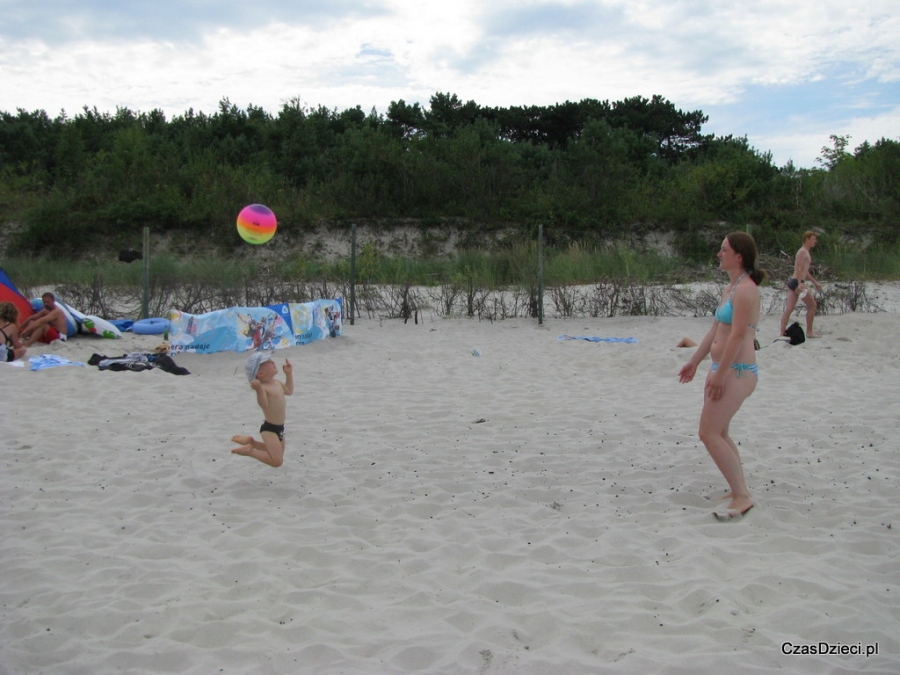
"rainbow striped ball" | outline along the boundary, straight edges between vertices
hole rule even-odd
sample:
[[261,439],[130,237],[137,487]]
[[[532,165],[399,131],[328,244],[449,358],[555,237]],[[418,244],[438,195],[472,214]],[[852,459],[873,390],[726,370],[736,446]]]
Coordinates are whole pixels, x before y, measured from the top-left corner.
[[262,244],[267,242],[276,234],[277,224],[275,215],[268,207],[258,204],[252,204],[243,208],[237,217],[237,229],[240,236],[243,240],[251,244]]

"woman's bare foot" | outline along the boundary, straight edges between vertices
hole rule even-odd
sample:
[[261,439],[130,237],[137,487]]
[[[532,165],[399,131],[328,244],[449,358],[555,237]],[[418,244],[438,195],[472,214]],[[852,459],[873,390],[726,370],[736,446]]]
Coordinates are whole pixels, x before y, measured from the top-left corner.
[[714,517],[721,521],[739,520],[750,510],[754,507],[754,503],[749,497],[733,498],[727,506],[721,507],[717,507],[713,512]]

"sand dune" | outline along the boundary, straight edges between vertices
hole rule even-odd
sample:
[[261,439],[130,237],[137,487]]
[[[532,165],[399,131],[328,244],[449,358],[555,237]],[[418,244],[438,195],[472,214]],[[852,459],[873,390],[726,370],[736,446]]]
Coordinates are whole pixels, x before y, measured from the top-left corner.
[[[229,453],[233,433],[256,433],[262,417],[243,374],[244,354],[176,356],[192,375],[100,371],[94,367],[0,368],[2,407],[0,673],[350,673],[696,673],[703,672],[900,673],[900,571],[897,426],[900,414],[900,314],[882,313],[822,317],[817,324],[826,336],[795,347],[762,339],[760,384],[733,424],[757,507],[738,523],[718,523],[710,514],[723,481],[696,436],[703,380],[680,386],[676,374],[691,352],[674,346],[681,336],[702,337],[710,319],[633,317],[488,323],[466,320],[360,321],[339,338],[277,352],[295,365],[296,394],[288,400],[286,464],[278,470]],[[94,351],[111,355],[154,347],[159,338],[130,335],[119,341],[83,338],[34,350],[86,362]],[[788,655],[786,649],[839,644],[877,655]],[[559,341],[560,335],[637,338],[638,344]],[[775,334],[778,317],[765,316],[761,336]]]

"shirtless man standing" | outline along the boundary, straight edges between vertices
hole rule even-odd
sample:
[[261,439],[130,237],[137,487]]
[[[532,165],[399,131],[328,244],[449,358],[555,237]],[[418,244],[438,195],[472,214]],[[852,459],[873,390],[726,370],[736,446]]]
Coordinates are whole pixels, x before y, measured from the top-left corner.
[[808,338],[815,338],[820,337],[813,332],[813,323],[817,307],[816,300],[803,281],[810,280],[817,290],[821,291],[823,286],[809,273],[812,261],[810,251],[817,243],[817,233],[808,230],[803,236],[803,242],[795,257],[795,263],[793,275],[787,282],[788,293],[785,310],[781,318],[779,336],[783,336],[792,313],[799,299],[803,300],[806,305],[806,333]]
[[23,323],[19,331],[26,347],[30,347],[37,341],[49,344],[57,339],[66,340],[67,334],[66,318],[62,309],[55,303],[55,297],[52,293],[48,292],[42,295],[43,309],[34,314]]

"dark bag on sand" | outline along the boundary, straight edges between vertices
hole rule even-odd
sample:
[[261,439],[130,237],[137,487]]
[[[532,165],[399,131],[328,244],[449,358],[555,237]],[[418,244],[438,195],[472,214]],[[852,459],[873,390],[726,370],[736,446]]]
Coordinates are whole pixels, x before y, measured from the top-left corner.
[[798,345],[805,342],[805,334],[801,326],[798,322],[794,322],[784,331],[784,336],[789,338],[790,345]]

